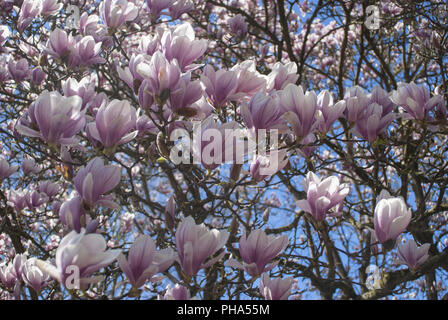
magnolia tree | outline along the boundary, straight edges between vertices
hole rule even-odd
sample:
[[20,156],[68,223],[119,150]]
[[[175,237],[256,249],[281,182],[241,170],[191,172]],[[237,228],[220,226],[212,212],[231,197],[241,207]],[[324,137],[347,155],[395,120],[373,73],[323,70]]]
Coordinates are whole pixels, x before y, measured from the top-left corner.
[[447,98],[448,10],[444,1],[372,1],[350,0],[329,1],[203,0],[0,0],[0,260],[0,295],[2,299],[438,299],[448,298],[448,216],[447,187],[448,183]]

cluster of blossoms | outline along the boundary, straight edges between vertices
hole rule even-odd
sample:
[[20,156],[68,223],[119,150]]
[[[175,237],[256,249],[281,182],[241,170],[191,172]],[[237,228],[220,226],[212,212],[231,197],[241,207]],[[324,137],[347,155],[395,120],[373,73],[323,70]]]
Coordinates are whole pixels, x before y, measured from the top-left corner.
[[[250,277],[250,285],[257,281],[259,297],[273,300],[290,298],[296,277],[273,277],[274,272],[290,262],[288,248],[297,242],[292,235],[260,227],[269,221],[269,208],[285,205],[273,198],[260,221],[240,212],[241,208],[258,210],[258,199],[245,203],[250,186],[284,184],[294,196],[295,219],[288,230],[295,229],[300,218],[311,224],[325,240],[332,241],[326,233],[329,222],[353,223],[345,216],[358,209],[348,175],[352,169],[361,179],[367,176],[371,190],[378,190],[375,177],[361,174],[353,159],[353,145],[372,150],[362,154],[363,161],[382,153],[400,125],[436,134],[447,126],[446,102],[438,87],[432,95],[428,87],[419,83],[399,83],[395,90],[388,91],[376,86],[367,91],[357,85],[348,88],[336,99],[331,90],[308,90],[298,63],[279,56],[261,67],[257,58],[223,61],[215,60],[213,49],[220,52],[213,37],[204,37],[201,25],[193,21],[170,23],[195,10],[195,2],[188,0],[107,0],[91,7],[70,23],[55,18],[69,13],[68,4],[55,0],[0,1],[1,16],[13,16],[17,35],[28,36],[33,28],[44,28],[42,42],[36,47],[27,42],[22,48],[31,58],[20,57],[5,50],[6,61],[0,60],[0,94],[21,99],[23,108],[12,108],[13,116],[0,131],[36,151],[37,157],[18,156],[5,146],[0,162],[0,184],[9,192],[0,191],[7,218],[0,220],[8,227],[17,220],[38,216],[32,232],[55,232],[43,253],[30,242],[20,248],[15,246],[9,256],[2,250],[4,262],[0,268],[0,280],[7,292],[19,300],[27,286],[33,297],[55,282],[73,294],[76,290],[85,291],[106,279],[101,269],[125,279],[132,289],[121,297],[139,297],[148,285],[170,281],[158,298],[168,300],[196,299],[198,291],[196,279],[217,272],[218,267]],[[392,196],[383,190],[368,213],[370,219],[363,228],[370,228],[370,254],[386,253],[397,247],[397,264],[404,264],[415,273],[429,259],[432,244],[413,239],[401,241],[414,215],[404,198]],[[229,17],[204,5],[237,43],[246,47],[251,30],[244,9],[254,9],[252,1],[234,1],[239,13]],[[342,174],[336,176],[337,165],[313,167],[313,158],[325,158],[326,148],[332,148],[342,159]],[[309,39],[305,32],[297,32],[288,51],[298,51],[298,42],[313,52],[313,42],[327,30],[321,26]],[[301,190],[294,189],[294,176],[285,176],[295,161],[303,161]],[[12,43],[11,23],[0,27],[0,46]],[[167,175],[171,187],[151,188],[148,180]],[[227,199],[210,186],[211,180],[229,194]],[[225,41],[225,36],[206,26],[207,33]],[[51,31],[43,26],[52,16],[55,20]],[[295,13],[286,17],[293,26],[299,15]],[[266,57],[272,49],[264,45],[259,51]],[[403,155],[393,149],[399,160],[414,157],[409,154]],[[338,146],[341,141],[348,143],[347,155]],[[220,223],[221,219],[233,219],[229,227]],[[21,89],[29,93],[23,99],[17,94]],[[332,61],[325,61],[321,68],[331,68]],[[353,39],[355,30],[349,29],[346,36]],[[164,206],[154,194],[163,194]],[[307,13],[307,0],[299,8]],[[366,172],[379,171],[366,164]],[[137,212],[149,219],[137,220]],[[355,188],[359,196],[367,191]],[[120,235],[111,236],[117,228]],[[213,220],[206,215],[213,211]],[[312,248],[313,255],[321,249]],[[229,209],[238,204],[238,210]]]

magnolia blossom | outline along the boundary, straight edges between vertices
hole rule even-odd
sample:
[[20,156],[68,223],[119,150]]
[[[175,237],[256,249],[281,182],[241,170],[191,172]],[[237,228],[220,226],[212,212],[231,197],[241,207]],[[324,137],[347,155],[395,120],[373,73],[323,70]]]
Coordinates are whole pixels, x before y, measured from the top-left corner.
[[398,259],[394,262],[397,264],[404,264],[408,266],[412,270],[416,269],[426,261],[429,257],[428,251],[429,251],[431,245],[428,242],[418,247],[414,239],[410,239],[403,243],[402,241],[398,241],[397,247]]
[[14,286],[20,279],[17,274],[13,264],[12,262],[7,263],[9,264],[3,263],[0,267],[0,279],[3,284],[8,288],[13,288]]
[[42,193],[46,194],[50,199],[55,195],[58,193],[61,188],[59,184],[53,182],[46,180],[48,181],[43,181],[40,183],[39,184],[39,191]]
[[130,141],[137,136],[138,132],[136,129],[136,112],[135,108],[131,106],[129,102],[125,100],[113,100],[108,105],[104,104],[99,108],[95,119],[95,123],[89,123],[88,128],[89,134],[96,140],[101,142],[106,149],[112,149],[119,145],[126,143]]
[[389,198],[385,197],[383,192],[383,198],[376,204],[374,215],[374,227],[376,236],[379,242],[383,244],[389,240],[395,241],[400,234],[404,231],[410,222],[412,214],[411,209],[408,209],[403,198]]
[[228,22],[230,30],[240,38],[244,37],[246,35],[248,28],[247,22],[246,22],[244,17],[240,14],[237,14],[237,15],[229,19]]
[[299,76],[297,73],[297,66],[294,62],[290,62],[286,64],[282,64],[281,62],[276,62],[272,68],[272,71],[268,74],[267,79],[267,91],[277,90],[281,90],[285,88],[289,84],[295,84]]
[[302,200],[297,201],[297,205],[303,210],[311,214],[316,221],[323,221],[328,213],[333,216],[339,216],[342,212],[330,212],[331,209],[341,203],[349,193],[349,186],[346,184],[340,184],[338,177],[333,176],[322,179],[312,172],[309,172],[306,177],[302,182],[303,188],[307,195],[307,198]]
[[115,208],[118,206],[111,200],[110,196],[103,195],[115,188],[119,184],[121,177],[121,168],[115,165],[104,165],[103,160],[97,157],[90,161],[86,166],[81,168],[73,180],[76,189],[82,198],[84,202],[90,206],[100,204],[110,208]]
[[253,60],[245,60],[231,68],[231,71],[237,72],[237,86],[234,94],[230,97],[236,100],[240,98],[251,97],[258,92],[262,92],[266,85],[266,76],[261,75],[256,69],[256,62]]
[[148,61],[138,64],[137,69],[137,73],[142,77],[148,81],[147,91],[154,96],[156,100],[165,101],[169,96],[170,90],[176,86],[180,79],[181,74],[181,70],[177,61],[177,59],[170,61],[166,58],[162,52],[156,51]]
[[105,63],[105,59],[100,56],[101,50],[102,42],[97,42],[93,37],[89,35],[84,37],[80,40],[76,42],[75,46],[74,46],[70,61],[70,66],[74,67],[83,66],[89,66],[95,64],[100,64]]
[[12,189],[8,191],[8,204],[12,206],[16,210],[14,211],[19,212],[22,210],[26,207],[26,192],[22,190],[12,190]]
[[164,300],[197,300],[197,296],[192,298],[191,297],[189,290],[185,287],[179,284],[177,284],[173,287],[169,284],[163,297]]
[[42,0],[42,9],[41,14],[45,16],[48,16],[53,15],[59,12],[63,6],[64,5],[57,0]]
[[206,259],[210,257],[224,246],[228,239],[229,235],[228,231],[219,231],[216,229],[209,229],[203,224],[197,225],[192,217],[188,216],[179,224],[175,235],[176,241],[176,245],[181,266],[185,275],[190,277],[195,275],[200,269],[209,267],[215,263],[223,257],[224,251],[216,257],[205,262]]
[[269,263],[275,258],[284,250],[289,243],[288,237],[285,235],[277,237],[267,235],[263,230],[257,229],[253,231],[248,236],[244,233],[240,239],[239,244],[239,250],[241,257],[244,262],[242,265],[237,260],[232,259],[227,262],[228,265],[236,268],[243,269],[249,274],[253,276],[257,276],[274,268],[279,262]]
[[194,4],[192,1],[188,0],[177,0],[175,3],[168,8],[170,17],[175,20],[180,18],[183,14],[188,12],[194,8]]
[[9,60],[8,65],[8,69],[9,73],[14,81],[18,82],[18,83],[28,79],[31,73],[28,62],[27,60],[23,58],[16,62],[12,59]]
[[86,227],[87,221],[87,216],[82,206],[82,201],[81,197],[77,196],[70,200],[63,202],[59,209],[59,218],[62,224],[69,230],[74,230],[79,233],[81,231],[82,227]]
[[95,88],[95,83],[91,77],[85,77],[78,81],[72,77],[62,81],[61,86],[65,97],[69,97],[74,96],[79,96],[82,100],[82,110],[94,99],[96,95]]
[[240,108],[241,117],[253,136],[257,136],[258,129],[268,129],[266,130],[275,129],[282,130],[286,129],[286,123],[282,116],[283,115],[278,105],[276,100],[272,97],[262,92],[257,92],[247,104],[243,103]]
[[68,289],[87,289],[91,283],[102,281],[103,276],[96,276],[92,277],[93,273],[109,265],[117,258],[121,251],[117,249],[110,250],[106,250],[107,247],[106,242],[102,236],[96,233],[86,234],[86,230],[82,229],[80,233],[72,231],[65,236],[61,241],[56,251],[55,264],[36,259],[36,264],[42,271],[47,273],[53,278],[63,285]]
[[176,59],[179,65],[183,72],[192,68],[191,64],[196,60],[203,55],[207,48],[208,44],[206,39],[195,40],[195,34],[192,26],[188,23],[183,23],[175,28],[174,30],[166,31],[161,38],[161,44],[162,50],[166,58],[170,61]]
[[192,105],[200,99],[203,95],[203,91],[199,80],[191,81],[191,73],[187,73],[182,75],[178,83],[170,90],[170,94],[168,102],[168,106],[170,110],[180,115],[189,116],[196,115],[197,111]]
[[405,84],[400,83],[397,90],[393,91],[391,99],[397,104],[404,108],[404,110],[408,113],[409,117],[419,120],[424,120],[428,112],[438,106],[443,109],[445,109],[445,104],[444,99],[442,95],[436,95],[431,98],[430,93],[428,88],[422,85],[418,86],[413,82]]
[[24,175],[29,175],[27,174],[34,173],[32,174],[38,173],[41,169],[40,167],[36,165],[35,160],[32,158],[25,158],[22,163],[21,166],[22,172],[23,170]]
[[384,116],[392,112],[394,109],[396,105],[391,99],[391,94],[390,94],[386,91],[380,87],[376,86],[371,91],[369,95],[370,100],[370,104],[375,103],[379,104],[382,108],[383,113],[382,115]]
[[124,68],[117,66],[117,72],[121,80],[123,80],[134,92],[138,92],[139,89],[144,79],[144,78],[137,70],[138,65],[143,62],[147,63],[147,56],[140,54],[133,54],[129,62],[129,66]]
[[[4,47],[3,46],[7,40],[11,33],[10,32],[8,27],[3,25],[1,26],[0,27],[0,46]],[[3,49],[0,49],[0,53],[2,50]]]
[[31,82],[33,86],[41,86],[45,79],[46,79],[47,75],[40,67],[36,67],[38,68],[34,68],[31,75]]
[[0,267],[0,279],[6,287],[11,288],[15,286],[19,282],[23,280],[22,273],[24,267],[27,260],[26,254],[17,254],[12,261],[11,260],[8,264],[4,263]]
[[357,123],[358,119],[362,118],[366,108],[371,103],[371,99],[368,95],[360,86],[355,86],[348,89],[344,96],[345,103],[346,101],[345,116],[346,120],[352,123]]
[[22,3],[19,13],[19,16],[17,24],[18,30],[22,33],[42,11],[42,0],[24,0]]
[[336,120],[342,116],[346,106],[345,100],[340,101],[335,104],[333,102],[333,97],[329,91],[325,90],[319,94],[317,98],[317,102],[318,110],[316,114],[317,129],[322,133],[327,133],[331,128]]
[[11,166],[8,161],[2,158],[0,158],[0,181],[5,179],[7,178],[18,170],[18,166],[15,165]]
[[285,148],[280,150],[272,150],[263,154],[258,155],[255,160],[255,161],[251,163],[250,170],[250,175],[255,181],[259,182],[275,174],[282,169],[288,164],[289,160]]
[[263,273],[261,278],[260,285],[259,289],[262,296],[267,300],[287,300],[290,295],[293,282],[293,278],[290,277],[285,279],[278,278],[270,279],[266,273]]
[[[85,124],[85,111],[81,111],[82,101],[78,96],[68,97],[64,97],[58,91],[50,92],[46,91],[39,96],[39,98],[29,107],[28,114],[31,123],[27,126],[25,122],[19,123],[16,127],[19,132],[24,135],[34,137],[38,137],[50,144],[70,145],[76,142],[75,135],[83,129]],[[29,126],[34,123],[40,131],[38,131]]]
[[238,83],[238,73],[234,71],[229,71],[222,69],[215,71],[213,67],[207,63],[201,76],[201,80],[205,88],[205,91],[211,101],[213,106],[217,109],[223,107],[230,101],[232,96],[236,91]]
[[107,27],[113,29],[117,29],[127,22],[135,20],[138,15],[138,9],[134,3],[130,1],[124,0],[104,0],[106,1],[101,1],[99,10],[102,19]]
[[30,191],[26,194],[25,199],[27,205],[30,210],[34,210],[44,204],[48,202],[49,199],[48,196],[44,193],[39,192],[35,190],[34,191]]
[[290,124],[294,133],[301,139],[305,137],[314,130],[315,123],[315,117],[317,109],[317,97],[315,92],[308,92],[304,93],[302,87],[291,84],[288,84],[284,90],[278,92],[278,102],[284,113],[284,117]]
[[158,18],[163,10],[168,8],[173,5],[173,3],[177,0],[146,0],[147,6],[148,6],[151,17],[155,20]]
[[70,35],[68,35],[66,31],[58,28],[55,28],[51,33],[44,52],[51,56],[51,57],[55,59],[59,59],[63,60],[69,57],[76,43],[75,39]]
[[26,284],[32,288],[38,293],[42,291],[43,288],[47,286],[50,277],[47,273],[42,271],[41,269],[36,266],[36,258],[32,258],[27,260],[23,267],[22,274],[23,279]]
[[118,255],[118,260],[120,267],[126,275],[133,287],[138,288],[142,286],[147,280],[152,278],[157,273],[165,271],[175,260],[175,252],[170,248],[159,251],[156,251],[154,240],[147,235],[140,235],[131,246],[127,260],[123,254]]
[[376,103],[372,103],[366,107],[362,116],[356,123],[354,133],[360,137],[372,143],[378,136],[384,132],[391,121],[395,118],[395,114],[389,113],[383,116],[383,107]]

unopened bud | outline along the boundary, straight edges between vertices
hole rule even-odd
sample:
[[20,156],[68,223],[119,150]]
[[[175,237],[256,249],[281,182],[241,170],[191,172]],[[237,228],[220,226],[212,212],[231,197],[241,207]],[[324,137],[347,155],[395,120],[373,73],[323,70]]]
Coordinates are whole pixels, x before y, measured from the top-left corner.
[[165,142],[165,138],[162,132],[159,132],[156,139],[157,147],[159,154],[163,157],[167,159],[170,159],[170,152]]
[[268,207],[264,212],[262,216],[262,220],[266,223],[268,222],[270,214],[270,210]]
[[241,172],[242,166],[242,164],[234,164],[231,166],[230,173],[230,179],[234,181],[237,181],[239,178]]

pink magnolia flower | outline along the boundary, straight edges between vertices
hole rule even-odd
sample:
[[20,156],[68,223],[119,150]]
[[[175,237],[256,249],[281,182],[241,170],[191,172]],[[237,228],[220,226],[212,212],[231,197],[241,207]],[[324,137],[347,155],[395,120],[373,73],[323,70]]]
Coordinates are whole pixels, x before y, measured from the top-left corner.
[[266,76],[261,75],[256,69],[256,64],[254,60],[246,60],[242,62],[235,65],[231,70],[237,73],[237,86],[234,93],[231,97],[232,100],[237,100],[242,98],[251,97],[256,93],[264,90],[266,83]]
[[284,113],[283,117],[288,121],[291,126],[293,131],[299,139],[303,139],[314,130],[315,124],[315,117],[317,109],[317,97],[315,92],[308,92],[304,93],[302,87],[291,84],[288,84],[283,90],[278,92],[278,102]]
[[106,0],[102,1],[99,8],[101,17],[107,27],[113,29],[118,29],[126,22],[132,21],[136,19],[138,15],[138,8],[133,2],[125,0]]
[[23,58],[16,62],[12,59],[9,60],[8,65],[8,69],[10,76],[11,74],[12,79],[18,83],[28,79],[31,74],[29,67],[28,61],[24,58]]
[[61,223],[69,230],[74,230],[79,233],[83,227],[86,227],[87,223],[87,216],[82,206],[82,201],[81,197],[77,196],[67,201],[65,201],[60,207],[58,212]]
[[15,165],[11,166],[8,161],[2,158],[0,158],[0,181],[5,179],[7,178],[18,170],[18,166]]
[[399,85],[398,89],[393,92],[391,97],[392,101],[404,108],[410,117],[419,120],[424,120],[428,112],[433,109],[437,106],[440,108],[445,109],[445,104],[444,99],[442,95],[436,95],[431,98],[430,93],[428,88],[422,85],[417,85],[413,82],[409,83],[410,84],[402,83]]
[[39,294],[48,284],[49,279],[50,281],[50,276],[45,272],[36,266],[36,258],[32,258],[27,260],[23,267],[22,274],[23,279],[26,284],[30,287],[34,289]]
[[325,90],[318,95],[317,100],[318,110],[316,115],[317,123],[317,129],[322,133],[327,133],[332,127],[335,121],[342,116],[346,106],[345,100],[340,101],[335,104],[333,102],[333,97],[329,91]]
[[176,59],[169,61],[162,52],[156,51],[152,56],[149,61],[142,62],[137,65],[137,72],[142,78],[148,80],[147,91],[154,96],[155,100],[165,101],[169,96],[170,90],[174,88],[180,80],[181,74],[181,70]]
[[113,149],[117,146],[129,142],[137,136],[138,132],[136,129],[136,111],[127,100],[113,100],[108,104],[104,104],[99,108],[95,118],[95,123],[90,123],[87,127],[90,135],[96,140],[101,142],[106,149]]
[[205,91],[211,101],[213,106],[217,109],[223,107],[230,101],[232,96],[236,91],[238,83],[238,73],[234,71],[229,71],[222,69],[215,71],[211,65],[207,64],[204,69],[203,73],[201,76],[201,81],[205,87]]
[[228,20],[229,27],[230,29],[237,37],[242,38],[246,35],[248,28],[247,22],[246,22],[244,17],[240,14],[238,14]]
[[47,273],[53,278],[66,287],[70,289],[87,289],[91,283],[102,281],[103,276],[96,276],[92,277],[93,273],[109,265],[117,258],[121,251],[117,249],[110,250],[106,250],[107,247],[105,239],[99,234],[94,233],[86,234],[85,228],[79,233],[72,231],[65,236],[61,241],[56,251],[55,265],[51,263],[40,260],[36,260],[36,264],[42,271]]
[[287,300],[290,295],[293,282],[293,278],[290,277],[285,279],[278,278],[270,279],[266,273],[263,273],[261,278],[260,285],[259,289],[262,296],[267,300]]
[[23,170],[24,175],[27,175],[31,173],[36,173],[40,172],[41,168],[40,167],[36,165],[35,160],[32,158],[25,158],[22,163],[21,166],[22,172]]
[[286,148],[279,150],[272,150],[264,154],[258,155],[254,162],[253,161],[250,167],[250,175],[255,181],[259,182],[275,174],[282,169],[287,165],[289,161]]
[[195,300],[198,298],[196,297],[191,298],[191,296],[189,290],[185,287],[183,285],[177,284],[173,287],[169,284],[166,289],[165,295],[163,297],[164,300]]
[[[68,97],[64,97],[58,92],[54,91],[52,92],[44,91],[38,98],[29,108],[28,113],[30,124],[26,126],[26,122],[20,122],[16,127],[19,132],[24,135],[34,137],[38,137],[50,144],[70,145],[76,142],[75,135],[83,129],[85,124],[85,110],[81,111],[82,101],[78,96]],[[36,125],[39,131],[33,128],[31,124]]]
[[287,246],[289,243],[288,237],[285,235],[277,237],[267,235],[262,229],[256,229],[249,234],[248,236],[244,233],[240,239],[239,244],[239,250],[241,257],[244,262],[241,265],[237,260],[232,259],[227,262],[227,265],[244,270],[249,274],[253,276],[258,276],[265,272],[274,268],[279,263],[277,262],[271,263],[271,261],[277,257]]
[[175,260],[175,252],[170,248],[159,251],[156,251],[156,247],[152,238],[147,235],[140,235],[131,246],[127,260],[123,254],[118,255],[118,261],[121,269],[126,275],[131,284],[136,288],[142,287],[147,280],[152,278],[157,273],[165,271]]
[[243,103],[240,108],[241,117],[252,135],[256,138],[258,129],[268,129],[286,130],[286,123],[282,116],[283,114],[278,106],[278,102],[272,97],[260,91],[255,94],[247,104]]
[[280,90],[284,89],[288,84],[295,84],[299,76],[297,73],[297,66],[294,62],[290,62],[286,64],[282,64],[281,62],[276,62],[273,67],[271,72],[267,77],[267,91]]
[[359,86],[355,86],[348,89],[344,95],[344,99],[346,103],[345,113],[345,117],[349,122],[353,123],[357,123],[358,119],[362,118],[365,110],[370,103],[370,98],[366,92]]
[[306,177],[302,182],[304,190],[307,194],[307,199],[297,201],[297,205],[303,210],[311,214],[316,221],[323,221],[328,213],[332,216],[337,216],[341,214],[341,212],[329,212],[332,208],[340,204],[348,194],[350,190],[348,184],[340,184],[338,177],[333,176],[322,179],[312,172],[309,172]]
[[236,150],[234,141],[236,140],[234,133],[238,128],[238,124],[234,121],[223,124],[217,123],[211,116],[201,122],[201,126],[198,130],[198,137],[193,139],[193,150],[194,160],[201,163],[207,169],[212,171],[224,163],[233,161],[235,157],[241,158],[241,157],[245,150],[241,150],[241,155],[237,155],[238,150]]
[[204,39],[196,40],[193,28],[189,23],[183,23],[172,30],[166,31],[161,38],[161,43],[162,51],[167,59],[170,61],[176,59],[182,71],[186,71],[196,67],[191,64],[204,54],[208,46],[208,41]]
[[164,210],[165,224],[171,229],[175,228],[174,227],[175,218],[176,208],[176,202],[174,196],[171,196],[168,200],[166,204],[165,211]]
[[68,35],[66,31],[58,28],[54,29],[51,33],[44,52],[51,56],[54,59],[59,59],[63,60],[69,57],[76,43],[75,39],[70,35]]
[[50,16],[55,14],[59,12],[63,6],[64,5],[57,0],[42,0],[42,9],[41,14],[45,16]]
[[209,267],[215,263],[223,257],[224,251],[216,257],[206,262],[204,261],[218,251],[223,248],[228,239],[229,235],[228,231],[219,231],[216,229],[209,229],[203,224],[197,225],[192,217],[188,216],[179,224],[175,235],[176,241],[176,245],[181,266],[186,276],[194,276],[200,269]]
[[372,142],[387,129],[387,127],[396,116],[395,114],[389,113],[383,116],[384,112],[382,106],[376,103],[371,103],[373,104],[368,105],[364,111],[361,118],[357,122],[354,130],[354,134],[370,142]]
[[415,270],[426,261],[429,257],[428,251],[429,251],[431,245],[428,242],[418,247],[414,239],[410,239],[403,243],[402,241],[398,241],[397,248],[398,258],[394,263],[400,264],[404,264],[408,266],[411,270]]
[[42,2],[41,0],[37,1],[31,0],[24,0],[22,3],[19,13],[19,19],[18,17],[17,27],[20,32],[23,32],[41,12],[42,10]]
[[8,288],[13,288],[14,286],[20,279],[17,274],[13,264],[12,262],[7,263],[9,264],[3,263],[0,267],[0,279],[3,284]]
[[90,161],[86,166],[81,168],[73,180],[76,189],[82,198],[84,202],[90,206],[93,206],[99,204],[112,208],[117,208],[116,204],[110,200],[110,197],[104,195],[114,189],[119,184],[121,177],[121,168],[115,165],[104,165],[103,160],[97,157]]
[[161,12],[165,9],[167,9],[173,5],[176,0],[146,0],[147,5],[152,19],[155,20],[160,16]]
[[89,77],[85,77],[78,81],[73,78],[68,78],[67,80],[63,80],[61,86],[65,97],[77,96],[82,99],[82,110],[94,99],[96,95],[95,88],[95,82]]
[[383,198],[376,204],[374,215],[374,227],[376,236],[378,240],[382,244],[389,240],[395,241],[400,234],[406,229],[411,219],[412,214],[411,209],[408,209],[403,198],[394,198]]
[[195,5],[192,1],[188,0],[177,0],[175,3],[168,8],[170,17],[175,20],[180,18],[183,14],[188,12],[193,9]]

